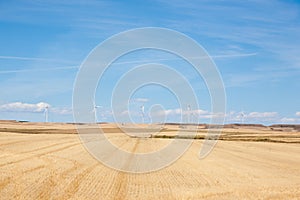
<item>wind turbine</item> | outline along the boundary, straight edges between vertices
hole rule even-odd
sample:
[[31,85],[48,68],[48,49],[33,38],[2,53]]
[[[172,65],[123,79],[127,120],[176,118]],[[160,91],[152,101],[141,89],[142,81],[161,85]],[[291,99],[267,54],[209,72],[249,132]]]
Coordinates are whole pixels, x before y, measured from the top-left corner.
[[243,110],[242,111],[240,114],[241,120],[242,120],[242,124],[244,124],[244,122],[245,114]]
[[187,108],[187,112],[188,110],[187,116],[188,114],[187,118],[187,122],[189,125],[190,121],[191,107],[188,103]]
[[102,106],[97,106],[95,103],[95,101],[93,101],[93,113],[95,114],[95,118],[97,122],[97,110],[98,108],[102,108]]
[[48,122],[48,118],[49,106],[46,106],[44,110],[45,120],[45,122]]
[[145,115],[144,106],[143,104],[140,108],[141,110],[142,124],[144,124],[145,120]]

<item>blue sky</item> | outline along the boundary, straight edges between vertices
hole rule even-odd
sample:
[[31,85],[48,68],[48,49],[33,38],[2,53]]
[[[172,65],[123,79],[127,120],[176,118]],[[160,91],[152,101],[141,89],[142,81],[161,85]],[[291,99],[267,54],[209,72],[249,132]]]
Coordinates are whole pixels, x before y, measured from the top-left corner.
[[[72,110],[72,99],[73,85],[80,65],[94,47],[112,35],[134,28],[149,27],[160,27],[172,29],[183,33],[197,41],[213,58],[223,78],[227,97],[226,122],[241,122],[270,124],[277,123],[300,123],[300,47],[300,3],[296,1],[220,1],[176,1],[44,1],[12,1],[0,1],[0,24],[1,30],[0,45],[0,119],[11,119],[37,121],[44,121],[44,106],[49,104],[49,121],[73,121]],[[120,59],[110,68],[96,94],[97,116],[100,121],[112,121],[112,110],[110,106],[110,92],[119,77],[135,65],[154,61],[171,66],[186,76],[196,90],[200,104],[200,109],[194,111],[200,114],[200,121],[207,122],[212,115],[209,94],[203,81],[195,78],[193,70],[187,69],[182,62],[160,52],[143,51]],[[174,98],[166,89],[150,86],[137,91],[133,95],[129,105],[133,119],[138,122],[140,118],[139,107],[144,105],[147,116],[146,121],[150,122],[150,108],[157,104],[163,106],[167,114],[167,121],[179,121],[178,113],[184,113],[184,108],[180,109]]]

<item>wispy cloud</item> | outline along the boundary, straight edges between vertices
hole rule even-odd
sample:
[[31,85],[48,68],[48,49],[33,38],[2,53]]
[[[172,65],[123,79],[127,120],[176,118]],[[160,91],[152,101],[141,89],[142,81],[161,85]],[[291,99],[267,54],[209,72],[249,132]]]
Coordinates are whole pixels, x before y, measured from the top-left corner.
[[39,113],[44,112],[46,108],[47,108],[49,112],[61,115],[68,115],[72,114],[72,110],[73,109],[64,107],[65,108],[54,107],[50,105],[51,104],[45,102],[33,103],[15,102],[11,102],[13,103],[9,103],[0,105],[0,112],[14,112],[33,113]]
[[133,103],[145,103],[149,101],[149,99],[147,98],[135,98],[131,100]]
[[[17,73],[34,72],[43,71],[62,70],[66,70],[79,69],[79,66],[64,66],[62,67],[52,67],[42,68],[44,67],[30,69],[12,70],[2,70],[1,69],[0,74]],[[180,60],[183,58],[163,58],[159,59],[139,60],[134,60],[118,62],[114,62],[114,65],[130,64],[151,63],[163,61],[169,61]],[[234,54],[229,54],[211,55],[210,57],[215,59],[222,58],[226,58],[245,57],[254,56],[258,54],[256,53],[236,53]],[[7,56],[0,56],[0,59],[3,58],[19,59],[40,61],[48,61],[46,60],[52,61],[59,62],[59,60],[55,60],[40,58],[34,58]],[[190,57],[187,59],[206,59],[209,57]],[[62,61],[65,62],[72,62],[70,61]]]
[[248,118],[253,119],[259,119],[263,118],[264,119],[273,118],[278,116],[278,113],[276,112],[251,112],[245,116]]
[[266,76],[262,75],[264,74],[238,74],[230,73],[232,74],[228,74],[224,75],[225,86],[226,88],[233,87],[243,87],[255,84],[259,84],[259,80]]
[[300,112],[296,112],[296,116],[300,117]]
[[255,56],[259,53],[236,53],[234,54],[229,54],[219,55],[215,55],[209,56],[212,58],[227,58],[242,57],[246,57]]
[[32,61],[37,61],[52,62],[66,63],[70,63],[73,61],[61,60],[55,59],[45,58],[33,57],[29,57],[13,56],[6,56],[2,55],[1,57],[0,55],[0,59],[13,60],[17,60]]
[[[279,123],[294,124],[300,123],[300,118],[290,117],[286,116],[282,116],[277,112],[238,112],[232,111],[228,113],[227,114],[226,119],[226,123],[258,123],[275,124]],[[296,114],[297,115],[298,111]],[[300,117],[300,112],[299,115]]]
[[187,110],[180,108],[173,108],[175,109],[170,109],[158,111],[156,113],[152,113],[155,115],[170,116],[168,117],[181,116],[179,115],[186,116],[191,116],[196,117],[196,116],[203,119],[205,118],[206,119],[213,117],[215,117],[218,115],[215,115],[208,111],[199,109],[191,110]]
[[176,109],[169,109],[164,111],[164,114],[169,115],[179,114],[186,115],[200,115],[200,117],[203,116],[201,117],[205,117],[211,114],[207,111],[199,109],[195,110],[186,110],[178,108]]
[[291,118],[285,117],[281,119],[280,122],[290,124],[300,123],[300,119],[298,118]]
[[51,108],[48,110],[52,113],[58,114],[61,115],[69,115],[73,114],[73,110],[70,108],[61,108],[53,107],[55,108]]
[[[166,21],[169,26],[193,35],[198,35],[199,38],[203,38],[204,43],[206,38],[217,38],[216,45],[220,45],[219,49],[226,49],[232,45],[238,45],[242,46],[244,50],[251,49],[255,51],[259,51],[260,56],[259,59],[272,59],[278,61],[264,64],[265,71],[270,73],[279,68],[282,68],[280,72],[288,75],[293,76],[296,70],[300,71],[300,59],[299,57],[300,51],[299,47],[300,43],[299,37],[300,31],[299,22],[299,4],[283,1],[263,1],[231,2],[219,1],[212,3],[209,1],[205,1],[200,4],[191,1],[184,3],[175,0],[171,2],[164,1],[160,1],[161,4],[170,10],[170,12],[185,16],[189,16],[189,18],[177,19],[173,19],[167,18]],[[278,79],[278,77],[269,76],[267,77],[262,77],[258,80],[268,79],[269,80]],[[257,66],[255,60],[251,67],[262,67],[261,65]],[[287,69],[295,69],[287,71]]]
[[134,17],[125,11],[123,2],[111,1],[96,1],[92,0],[87,2],[77,1],[73,1],[69,3],[65,1],[28,1],[20,2],[11,6],[9,2],[7,3],[5,8],[0,14],[0,20],[14,21],[26,24],[46,24],[53,27],[62,26],[70,28],[76,32],[80,31],[80,36],[97,37],[101,37],[100,32],[106,32],[103,34],[108,34],[107,37],[114,33],[126,30],[126,27],[136,27],[137,25],[142,26],[142,24],[139,24],[138,16]]
[[280,116],[278,112],[246,112],[242,111],[238,112],[232,111],[226,114],[226,119],[227,123],[233,123],[237,122],[240,123],[275,123],[280,122]]
[[41,102],[34,104],[19,102],[15,102],[11,103],[0,105],[0,111],[5,112],[42,112],[46,109],[44,108],[50,107],[50,104],[43,102]]
[[77,66],[68,66],[64,67],[59,67],[45,68],[41,68],[43,67],[39,68],[30,69],[14,70],[4,70],[0,71],[0,74],[17,73],[35,72],[44,71],[62,70],[79,69],[79,67]]

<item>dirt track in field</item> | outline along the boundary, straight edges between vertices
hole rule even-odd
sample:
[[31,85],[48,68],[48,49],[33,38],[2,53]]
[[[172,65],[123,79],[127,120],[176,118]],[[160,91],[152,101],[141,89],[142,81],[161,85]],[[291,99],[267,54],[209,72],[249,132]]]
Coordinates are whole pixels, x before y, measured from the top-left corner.
[[[300,144],[294,143],[253,142],[241,141],[219,141],[216,147],[209,156],[202,160],[197,159],[203,140],[195,140],[189,150],[174,164],[160,171],[143,174],[132,174],[116,171],[101,164],[87,152],[76,134],[66,134],[75,130],[73,125],[55,124],[36,124],[26,125],[6,124],[2,123],[0,135],[0,199],[165,199],[295,199],[300,199]],[[127,151],[138,152],[144,152],[162,147],[168,143],[170,139],[152,138],[131,138],[123,134],[112,133],[110,139],[114,144],[122,144]],[[18,131],[12,132],[12,128],[28,130],[46,129],[47,133],[31,134],[27,132]],[[53,132],[53,127],[65,134]]]

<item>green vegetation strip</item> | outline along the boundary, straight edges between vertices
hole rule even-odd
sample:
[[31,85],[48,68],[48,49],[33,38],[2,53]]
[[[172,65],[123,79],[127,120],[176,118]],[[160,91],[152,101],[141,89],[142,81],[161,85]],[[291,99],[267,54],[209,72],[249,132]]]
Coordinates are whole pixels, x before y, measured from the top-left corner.
[[[206,139],[210,140],[214,140],[231,141],[235,141],[254,142],[264,142],[283,143],[300,143],[300,141],[291,141],[279,140],[275,140],[270,138],[260,137],[252,138],[234,137],[236,138],[224,137],[220,136],[219,138],[213,137],[208,137],[201,135],[200,137],[199,135],[195,136],[185,136],[167,135],[152,135],[151,138],[171,139],[187,139],[202,140]],[[285,139],[287,138],[282,138]]]

